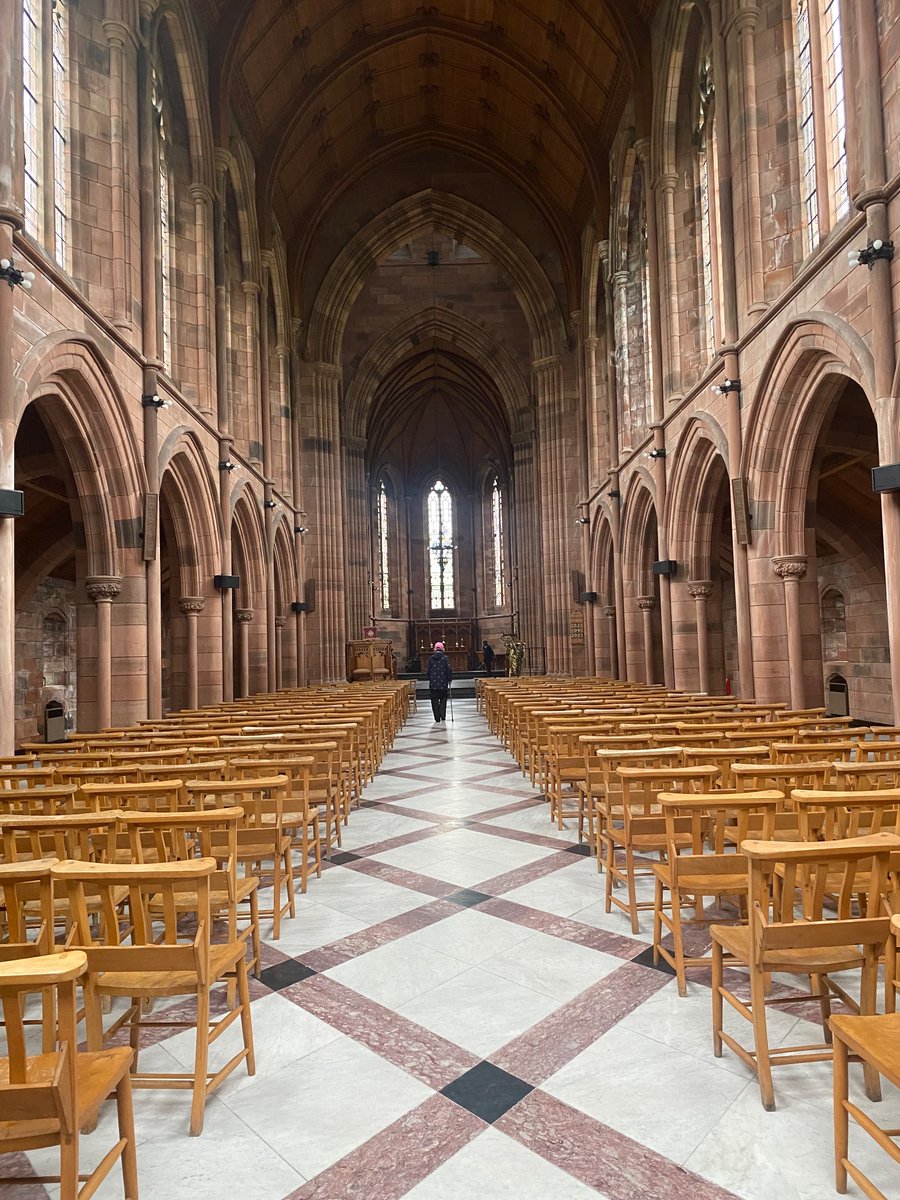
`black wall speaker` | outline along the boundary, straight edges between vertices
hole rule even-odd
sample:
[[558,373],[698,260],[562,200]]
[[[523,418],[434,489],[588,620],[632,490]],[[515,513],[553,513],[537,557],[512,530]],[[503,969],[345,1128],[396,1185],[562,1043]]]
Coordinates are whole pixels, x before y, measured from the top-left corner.
[[900,491],[900,463],[896,463],[872,468],[872,488],[875,493],[890,493]]
[[15,517],[19,517],[24,515],[24,493],[20,490],[0,490],[0,516]]
[[673,576],[676,574],[677,564],[676,560],[669,559],[657,561],[652,564],[652,571],[654,575],[663,576]]
[[583,603],[592,603],[596,602],[598,595],[595,591],[585,591],[581,593],[580,600]]
[[240,584],[240,577],[237,575],[215,575],[213,581],[216,588],[222,590],[235,590],[239,588]]

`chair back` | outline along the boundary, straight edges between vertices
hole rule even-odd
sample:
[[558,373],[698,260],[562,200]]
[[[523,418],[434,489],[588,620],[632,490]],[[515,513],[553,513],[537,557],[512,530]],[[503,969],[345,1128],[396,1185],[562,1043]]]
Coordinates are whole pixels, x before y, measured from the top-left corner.
[[111,861],[115,855],[119,811],[106,811],[102,813],[83,813],[29,816],[6,814],[0,817],[0,839],[4,860],[9,863],[46,858],[87,862],[98,861]]

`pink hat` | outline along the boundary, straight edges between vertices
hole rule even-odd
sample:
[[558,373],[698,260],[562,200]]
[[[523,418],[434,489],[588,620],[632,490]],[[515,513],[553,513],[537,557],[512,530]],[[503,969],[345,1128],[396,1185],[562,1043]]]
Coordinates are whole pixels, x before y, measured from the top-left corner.
[[434,644],[434,651],[444,651],[444,643],[441,641],[439,641]]

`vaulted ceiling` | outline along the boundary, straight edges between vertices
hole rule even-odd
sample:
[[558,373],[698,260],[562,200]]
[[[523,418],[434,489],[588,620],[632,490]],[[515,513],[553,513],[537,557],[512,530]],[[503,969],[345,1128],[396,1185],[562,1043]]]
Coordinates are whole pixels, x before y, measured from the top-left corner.
[[650,47],[645,25],[658,0],[442,0],[434,5],[415,0],[206,0],[214,83],[223,134],[229,109],[234,112],[256,158],[260,199],[274,211],[289,241],[308,237],[340,197],[386,167],[395,173],[424,150],[463,156],[485,173],[487,193],[502,186],[530,196],[552,229],[571,229],[604,195],[606,154],[629,91],[643,86],[649,73],[634,69]]

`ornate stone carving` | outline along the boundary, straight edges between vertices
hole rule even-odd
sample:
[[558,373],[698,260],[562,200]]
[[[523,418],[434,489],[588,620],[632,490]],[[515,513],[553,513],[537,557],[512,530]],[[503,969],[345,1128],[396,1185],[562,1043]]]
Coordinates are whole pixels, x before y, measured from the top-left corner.
[[806,556],[796,555],[777,557],[772,559],[773,570],[783,580],[794,580],[799,581],[806,573],[808,560]]
[[260,291],[260,284],[254,280],[243,280],[241,283],[241,288],[245,295],[250,296],[256,296]]
[[689,594],[695,599],[705,599],[709,597],[713,590],[713,582],[709,580],[692,580],[687,583]]
[[560,357],[557,355],[553,355],[535,360],[532,365],[535,374],[539,375],[548,374],[557,371],[560,366]]
[[187,615],[196,615],[203,611],[205,604],[205,597],[198,597],[188,596],[179,598],[178,602],[181,612]]
[[613,619],[616,615],[616,610],[615,605],[607,605],[603,607],[603,615],[608,618]]
[[91,576],[86,579],[86,588],[88,596],[96,603],[113,600],[121,593],[122,581],[121,577],[115,576]]
[[334,382],[340,382],[342,375],[342,370],[338,365],[322,361],[319,361],[313,364],[316,376]]
[[656,596],[639,596],[636,600],[638,608],[643,612],[648,612],[654,610],[656,603]]
[[275,624],[276,628],[281,629],[285,628],[286,620],[286,615],[275,615]]
[[252,622],[254,618],[254,609],[235,609],[235,617],[239,622],[246,623]]

